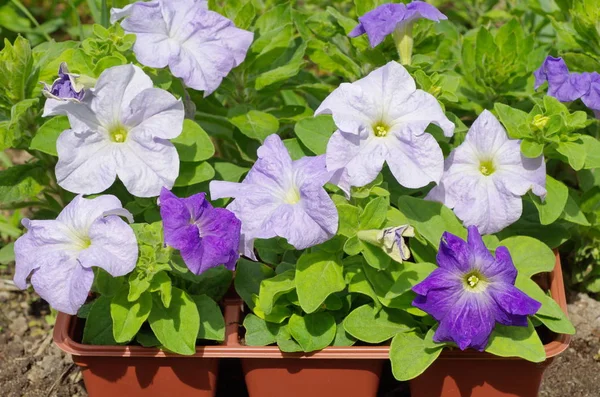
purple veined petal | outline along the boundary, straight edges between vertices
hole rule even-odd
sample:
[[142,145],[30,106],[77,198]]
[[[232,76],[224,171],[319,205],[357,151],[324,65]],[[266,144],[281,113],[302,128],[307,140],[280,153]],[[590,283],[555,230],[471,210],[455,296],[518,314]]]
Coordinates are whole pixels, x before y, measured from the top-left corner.
[[307,156],[292,162],[292,168],[294,175],[294,182],[300,187],[306,184],[314,184],[320,187],[327,183],[331,178],[330,172],[327,171],[326,164],[326,155],[322,155],[318,156]]
[[292,245],[299,250],[317,245],[331,238],[335,233],[331,233],[326,230],[319,224],[299,205],[283,205],[278,207],[264,226],[266,228],[274,230],[277,236],[287,239],[288,243]]
[[436,269],[424,280],[412,288],[412,291],[420,295],[426,295],[433,290],[440,289],[445,289],[458,290],[462,288],[462,280],[459,273],[455,271],[440,267]]
[[127,140],[114,149],[114,158],[116,165],[117,175],[130,193],[138,197],[153,197],[159,195],[162,187],[172,188],[179,173],[179,156],[175,147],[170,141],[138,133],[133,129],[128,135]]
[[329,182],[339,187],[343,192],[346,198],[350,200],[351,192],[351,186],[347,170],[346,168],[340,168],[330,172],[330,178]]
[[117,174],[116,165],[113,159],[113,150],[105,137],[89,132],[78,132],[74,130],[66,130],[59,137],[57,141],[58,162],[55,170],[58,183],[64,189],[75,193],[90,194],[95,194],[103,192],[111,186],[115,180]]
[[358,18],[362,27],[368,36],[371,47],[376,47],[384,40],[386,36],[390,34],[395,30],[396,26],[404,20],[407,12],[407,7],[403,4],[389,3],[380,6]]
[[596,72],[592,72],[594,73],[590,73],[590,81],[591,81],[589,90],[586,94],[582,96],[582,100],[587,107],[595,111],[600,110],[600,74]]
[[449,19],[434,6],[422,1],[415,0],[407,4],[407,18],[412,20],[421,18],[428,19],[435,22],[440,22],[441,20],[445,20]]
[[535,89],[539,88],[540,85],[547,81],[549,89],[547,93],[562,102],[569,102],[579,98],[587,93],[591,82],[591,78],[589,74],[570,73],[566,64],[562,58],[556,58],[548,56],[540,68],[534,72],[536,80]]
[[163,226],[166,244],[177,249],[184,249],[189,244],[196,244],[199,240],[195,237],[199,237],[198,228],[195,224],[204,212],[212,208],[205,198],[205,193],[199,193],[186,198],[179,198],[167,189],[163,187],[160,194],[159,200],[161,217],[163,220]]
[[128,65],[115,66],[105,70],[100,76],[94,90],[95,97],[92,103],[92,109],[98,118],[108,125],[119,123],[122,121],[122,117],[129,113],[129,107],[134,98],[146,89],[153,88],[152,80],[139,67],[130,64]]
[[381,171],[386,158],[388,155],[388,150],[384,141],[366,133],[359,136],[352,134],[347,134],[337,130],[332,136],[328,142],[326,155],[327,169],[334,170],[345,168],[350,186],[364,186],[373,181]]
[[444,166],[444,160],[442,151],[437,142],[430,134],[416,134],[408,127],[400,131],[396,130],[391,132],[392,136],[384,142],[388,148],[387,153],[386,160],[392,173],[398,182],[403,186],[410,188],[419,188],[427,185],[431,182],[439,182],[442,177]]
[[465,139],[475,150],[475,154],[478,153],[484,157],[490,156],[501,148],[508,141],[508,137],[506,131],[497,119],[493,115],[490,111],[484,110],[473,123]]
[[423,295],[417,294],[411,305],[418,308],[429,314],[438,321],[440,321],[445,318],[447,314],[457,303],[461,301],[461,297],[464,291],[461,285],[457,284],[443,289],[437,289],[437,288],[428,290],[427,295]]
[[134,98],[129,106],[129,112],[123,119],[124,124],[132,128],[131,133],[136,133],[136,130],[153,137],[165,139],[171,139],[175,138],[181,134],[183,128],[184,114],[184,109],[183,102],[177,99],[170,93],[161,89],[151,88],[143,91]]
[[531,190],[536,195],[544,199],[547,193],[546,188],[546,164],[543,156],[532,158],[525,157],[520,150],[520,141],[514,140],[508,140],[496,153],[496,169],[494,177],[501,179],[504,185],[505,189],[518,196],[522,196]]
[[33,274],[31,278],[31,282],[36,292],[55,309],[70,315],[75,315],[81,306],[85,303],[93,282],[94,276],[92,270],[81,267],[76,259],[71,259],[67,261],[60,261],[38,268]]
[[243,182],[249,184],[268,189],[272,191],[283,198],[291,187],[290,184],[293,178],[293,163],[288,151],[279,136],[274,134],[267,137],[262,146],[257,150],[258,159],[255,164],[249,172]]
[[395,120],[391,122],[392,126],[397,125],[403,127],[408,125],[415,134],[422,134],[430,124],[434,124],[440,127],[443,131],[445,136],[450,137],[454,134],[455,125],[447,118],[435,97],[425,91],[419,90],[415,90],[410,96],[403,100],[402,105],[390,107],[390,119]]
[[494,257],[487,248],[484,243],[481,235],[476,226],[468,226],[468,233],[467,242],[469,249],[472,254],[472,259],[475,266],[474,267],[480,270],[484,276],[489,277],[488,269],[492,268],[496,265],[496,261]]
[[304,186],[300,189],[301,203],[304,211],[324,232],[328,239],[334,236],[338,229],[339,218],[337,208],[329,196],[329,194],[322,188],[322,184],[318,185],[313,184]]
[[437,264],[442,268],[451,272],[457,272],[466,273],[471,270],[472,254],[467,243],[462,239],[448,232],[443,233],[439,248],[436,258]]
[[528,316],[533,316],[541,308],[541,303],[531,298],[523,292],[511,284],[496,282],[490,284],[487,291],[497,304],[500,307],[506,312],[513,315]]
[[502,245],[495,250],[495,261],[489,266],[485,268],[485,272],[486,276],[495,282],[499,281],[503,283],[514,284],[517,277],[517,270],[513,263],[512,258],[507,248]]
[[86,268],[97,267],[101,268],[105,270],[114,277],[122,276],[131,272],[135,267],[138,256],[138,247],[135,234],[129,225],[117,216],[111,216],[104,218],[99,218],[93,223],[88,232],[90,242],[90,246],[79,254],[78,259],[81,265]]
[[352,38],[353,38],[366,34],[366,31],[361,23],[360,23],[347,35]]
[[433,339],[437,342],[450,341],[455,342],[461,350],[472,348],[480,351],[484,350],[495,325],[496,312],[500,310],[493,305],[490,298],[486,294],[480,293],[466,293],[461,296],[461,299],[454,304],[441,321]]

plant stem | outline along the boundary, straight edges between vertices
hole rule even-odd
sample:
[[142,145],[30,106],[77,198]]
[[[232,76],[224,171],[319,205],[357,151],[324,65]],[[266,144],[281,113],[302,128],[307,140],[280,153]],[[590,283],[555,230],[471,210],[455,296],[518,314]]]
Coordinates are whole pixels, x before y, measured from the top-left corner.
[[12,3],[24,14],[25,14],[28,19],[38,28],[40,28],[40,32],[44,38],[48,41],[52,41],[52,38],[45,32],[41,29],[41,25],[39,23],[35,18],[23,4],[18,0],[12,0]]
[[413,47],[414,41],[412,35],[412,27],[413,23],[411,22],[404,24],[400,24],[393,33],[393,38],[395,42],[398,53],[400,58],[400,62],[404,65],[410,65],[411,63]]
[[102,0],[101,9],[101,23],[103,27],[108,28],[109,26],[109,15],[107,3],[107,0]]

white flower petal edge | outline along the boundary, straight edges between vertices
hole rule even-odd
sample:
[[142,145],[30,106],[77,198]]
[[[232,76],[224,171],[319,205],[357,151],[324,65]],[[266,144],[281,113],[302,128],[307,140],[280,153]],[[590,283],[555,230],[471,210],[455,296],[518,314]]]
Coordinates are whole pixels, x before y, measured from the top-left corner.
[[396,62],[392,62],[374,71],[364,78],[352,84],[344,83],[325,99],[314,115],[331,114],[338,129],[329,140],[326,156],[327,170],[334,173],[332,181],[346,192],[353,186],[363,186],[374,181],[386,161],[395,177],[401,185],[411,188],[417,188],[425,186],[431,182],[439,182],[443,168],[443,154],[434,138],[424,131],[432,123],[440,126],[446,136],[453,136],[454,124],[447,119],[440,105],[433,96],[416,88],[415,82],[403,66]]
[[445,170],[440,183],[426,196],[428,200],[439,201],[451,208],[466,226],[478,226],[481,233],[488,234],[498,232],[518,220],[522,213],[522,196],[530,190],[543,199],[546,194],[545,184],[546,176],[546,168],[543,156],[533,159],[526,158],[520,152],[520,141],[509,139],[506,132],[500,123],[489,111],[485,110],[472,125],[463,144],[454,150],[445,162]]
[[57,142],[58,161],[56,172],[59,185],[69,191],[86,194],[97,194],[109,188],[118,176],[131,194],[140,197],[156,197],[163,186],[171,189],[179,173],[179,157],[175,148],[167,139],[175,138],[182,133],[184,114],[183,103],[168,92],[154,88],[150,79],[139,67],[132,65],[112,67],[103,72],[98,81],[90,102],[70,103],[62,108],[69,118],[71,129],[62,133]]

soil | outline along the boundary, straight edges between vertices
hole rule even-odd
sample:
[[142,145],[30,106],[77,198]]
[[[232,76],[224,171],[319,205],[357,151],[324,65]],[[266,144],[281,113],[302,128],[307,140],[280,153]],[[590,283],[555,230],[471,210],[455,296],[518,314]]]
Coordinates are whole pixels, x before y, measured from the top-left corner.
[[[52,342],[52,320],[48,306],[32,293],[19,291],[14,286],[0,270],[0,387],[2,397],[87,397],[79,369],[72,362],[69,356],[62,353]],[[600,388],[600,303],[584,294],[574,294],[569,305],[570,316],[578,332],[567,351],[556,359],[548,369],[540,393],[540,397],[598,397]],[[236,397],[246,396],[241,375],[219,383],[219,396]],[[383,397],[410,397],[407,385],[394,382],[385,382],[379,395]],[[227,369],[222,368],[221,374],[230,374],[239,373],[239,364],[233,360],[222,360]]]

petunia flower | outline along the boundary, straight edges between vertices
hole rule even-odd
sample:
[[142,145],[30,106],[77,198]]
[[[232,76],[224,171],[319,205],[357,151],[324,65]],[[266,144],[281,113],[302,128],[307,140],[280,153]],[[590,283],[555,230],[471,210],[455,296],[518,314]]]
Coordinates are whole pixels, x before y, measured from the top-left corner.
[[28,231],[15,242],[15,253],[16,269],[14,280],[16,286],[22,289],[27,288],[27,279],[31,273],[31,283],[35,291],[55,309],[65,313],[74,315],[85,302],[91,289],[94,278],[93,267],[102,268],[115,277],[126,275],[134,269],[138,258],[138,247],[135,235],[131,227],[118,216],[123,216],[133,221],[131,214],[123,208],[119,200],[110,194],[91,199],[86,199],[79,195],[65,207],[55,220],[22,220]]
[[278,135],[270,135],[258,150],[258,159],[242,183],[215,181],[210,182],[210,191],[212,199],[231,197],[235,198],[227,208],[235,214],[242,222],[242,253],[248,257],[256,259],[253,250],[254,239],[268,239],[278,236],[284,238],[297,249],[304,249],[325,242],[336,234],[338,223],[338,214],[335,205],[322,186],[329,181],[331,175],[326,169],[324,156],[304,157],[293,162],[286,148]]
[[[404,36],[408,36],[410,49],[406,49],[408,53],[404,57],[408,62],[403,61],[404,64],[409,63],[410,55],[412,51],[412,24],[418,19],[423,18],[438,22],[448,18],[443,14],[434,6],[422,1],[414,1],[406,5],[399,3],[390,3],[384,4],[365,14],[359,18],[359,23],[349,34],[350,37],[357,37],[366,33],[372,48],[377,46],[389,35],[394,33],[396,44],[400,46]],[[405,55],[399,50],[401,57]]]
[[600,114],[600,74],[596,72],[570,73],[566,64],[562,58],[557,58],[548,56],[540,68],[534,72],[535,80],[535,89],[538,89],[544,82],[548,82],[548,91],[547,95],[552,96],[562,102],[570,102],[579,99],[581,99],[587,107],[594,111],[598,118]]
[[187,198],[179,198],[163,187],[159,199],[160,211],[163,222],[164,234],[166,244],[180,251],[183,259],[190,271],[198,275],[210,268],[222,265],[231,270],[235,270],[235,265],[239,256],[238,251],[240,240],[240,233],[241,223],[231,211],[221,208],[214,208],[205,198],[205,193],[199,193]]
[[77,74],[69,73],[68,67],[66,63],[62,62],[59,67],[58,78],[53,82],[52,86],[42,82],[43,86],[42,93],[47,99],[45,103],[43,116],[46,117],[65,113],[60,111],[60,107],[65,101],[76,102],[81,102],[89,91],[88,89],[93,87],[95,83],[95,79]]
[[57,183],[68,191],[85,194],[100,193],[110,187],[118,176],[130,193],[139,197],[157,196],[163,186],[172,187],[179,172],[179,157],[174,145],[168,140],[179,136],[183,127],[184,111],[182,102],[166,91],[153,87],[152,80],[138,67],[131,64],[109,68],[102,73],[94,90],[93,98],[80,103],[66,102],[56,109],[68,116],[71,128],[60,135],[57,141],[58,162],[56,168]]
[[509,139],[505,130],[496,118],[489,111],[484,110],[471,127],[464,142],[452,152],[446,160],[444,174],[438,186],[434,187],[426,198],[433,201],[438,201],[453,209],[456,215],[467,225],[476,225],[480,232],[486,234],[495,233],[510,225],[520,218],[522,211],[522,196],[530,190],[544,200],[546,193],[545,185],[546,177],[546,169],[543,156],[535,158],[527,158],[521,154],[520,141]]
[[363,186],[373,181],[381,171],[385,161],[399,183],[407,188],[420,188],[431,182],[438,182],[442,176],[444,160],[442,151],[434,137],[425,131],[429,124],[433,123],[441,127],[445,136],[453,136],[454,124],[447,119],[441,107],[435,98],[427,92],[416,89],[415,82],[403,66],[393,61],[372,72],[368,76],[353,83],[343,83],[327,97],[314,114],[331,114],[338,129],[332,136],[327,144],[326,159],[327,169],[332,172],[344,169],[341,177],[336,173],[343,185]]
[[237,28],[232,21],[215,12],[208,10],[208,2],[204,0],[155,0],[147,2],[139,1],[122,9],[112,8],[111,13],[111,24],[125,17],[121,24],[126,33],[136,34],[136,40],[133,49],[137,59],[143,65],[156,68],[169,67],[173,75],[182,79],[188,87],[198,90],[204,90],[205,97],[218,88],[225,76],[244,61],[247,51],[253,40],[253,33]]
[[509,326],[528,326],[527,316],[533,316],[542,305],[513,286],[518,275],[507,247],[498,247],[495,252],[495,257],[488,251],[476,227],[472,226],[468,229],[468,238],[466,242],[455,235],[445,232],[442,238],[437,256],[438,267],[427,278],[412,289],[417,295],[412,304],[435,318],[440,323],[432,339],[437,342],[454,342],[462,350],[471,348],[482,351],[486,348],[490,336],[497,322]]
[[361,240],[379,247],[389,256],[396,261],[400,263],[409,259],[411,254],[409,249],[405,242],[404,237],[415,237],[415,232],[413,227],[409,225],[402,225],[395,227],[391,227],[380,230],[358,230],[357,237]]

